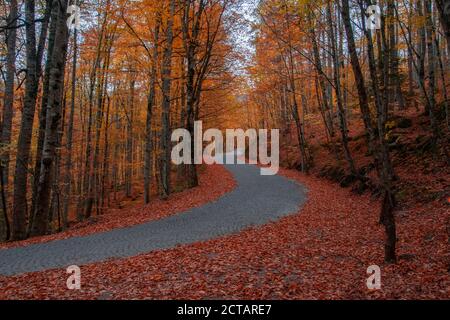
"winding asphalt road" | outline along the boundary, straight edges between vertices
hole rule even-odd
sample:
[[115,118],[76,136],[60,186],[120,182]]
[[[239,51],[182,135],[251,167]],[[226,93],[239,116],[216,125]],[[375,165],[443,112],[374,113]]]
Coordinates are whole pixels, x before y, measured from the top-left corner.
[[227,169],[232,173],[238,185],[234,190],[215,201],[163,219],[129,227],[78,237],[15,248],[0,250],[0,275],[12,275],[55,268],[65,268],[70,265],[80,265],[102,261],[107,259],[129,257],[149,252],[154,250],[171,248],[181,244],[186,244],[210,239],[224,235],[234,233],[251,226],[260,225],[277,220],[282,217],[296,212],[304,202],[306,198],[304,189],[298,184],[281,176],[260,176],[260,168],[253,165],[226,165]]

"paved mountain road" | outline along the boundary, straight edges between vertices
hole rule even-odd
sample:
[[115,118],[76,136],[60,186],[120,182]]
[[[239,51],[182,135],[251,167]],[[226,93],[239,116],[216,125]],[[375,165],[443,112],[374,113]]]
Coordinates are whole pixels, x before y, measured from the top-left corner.
[[226,165],[236,180],[237,186],[234,190],[215,201],[163,219],[124,228],[115,229],[110,231],[27,246],[0,250],[0,275],[12,275],[55,268],[64,268],[73,264],[80,265],[107,260],[113,258],[121,258],[133,256],[149,252],[154,250],[171,248],[181,244],[186,244],[202,241],[237,232],[250,226],[261,225],[296,212],[306,199],[304,189],[297,183],[281,176],[260,176],[260,168],[253,165]]

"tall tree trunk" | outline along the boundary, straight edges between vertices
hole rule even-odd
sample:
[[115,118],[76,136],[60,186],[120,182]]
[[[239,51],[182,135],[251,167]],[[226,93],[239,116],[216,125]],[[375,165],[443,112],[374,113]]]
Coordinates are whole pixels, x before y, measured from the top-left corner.
[[[200,0],[197,7],[193,1],[189,0],[184,3],[184,11],[182,24],[183,34],[183,39],[186,57],[187,70],[186,79],[186,128],[193,137],[194,132],[196,96],[195,91],[195,78],[197,62],[196,54],[198,43],[198,39],[200,28],[200,24],[204,8],[204,1]],[[196,168],[194,161],[194,152],[191,152],[191,163],[186,166],[188,177],[188,187],[191,188],[198,185],[198,180]],[[190,16],[192,6],[194,6],[193,11],[194,13],[192,17]],[[193,151],[194,138],[191,141],[191,147]]]
[[127,109],[128,109],[126,133],[126,161],[125,174],[126,194],[127,198],[132,196],[133,172],[133,149],[134,143],[133,132],[134,112],[135,114],[134,105],[134,94],[135,90],[134,69],[130,74],[132,78],[129,85],[129,91],[128,104]]
[[66,23],[67,0],[53,3],[56,8],[57,16],[57,28],[55,38],[55,46],[52,55],[52,66],[50,71],[49,88],[49,96],[47,108],[46,126],[41,166],[36,206],[31,232],[31,236],[42,235],[47,232],[51,188],[53,180],[53,168],[56,158],[56,149],[58,146],[58,131],[62,116],[62,95],[64,76],[65,60],[68,42],[68,31]]
[[[366,130],[369,136],[368,142],[376,163],[380,160],[380,166],[379,177],[384,193],[382,209],[380,215],[380,220],[384,223],[386,235],[385,248],[385,261],[391,263],[396,261],[396,255],[395,251],[396,245],[396,239],[395,218],[393,213],[395,206],[395,196],[391,188],[390,169],[390,161],[384,131],[386,119],[385,108],[377,111],[378,147],[376,143],[368,101],[368,96],[363,75],[357,54],[353,31],[350,16],[349,0],[342,0],[342,15],[346,32],[348,49],[350,55],[352,67],[357,86],[360,107]],[[386,70],[384,65],[383,70]]]
[[93,199],[91,195],[92,186],[91,184],[92,166],[91,162],[92,144],[92,135],[91,137],[93,122],[94,94],[97,80],[97,69],[99,68],[101,61],[101,52],[108,14],[107,10],[104,14],[101,28],[99,38],[96,49],[96,56],[91,70],[88,97],[88,122],[86,136],[86,143],[84,175],[83,179],[82,194],[83,192],[82,198],[78,206],[78,221],[90,217],[93,203]]
[[428,112],[429,112],[430,123],[433,136],[433,145],[435,146],[437,142],[439,134],[439,131],[436,119],[436,60],[435,58],[436,54],[434,46],[434,42],[435,36],[432,17],[432,7],[431,0],[424,0],[425,15],[426,23],[426,37],[428,64],[428,86],[429,88],[428,93],[430,104]]
[[71,102],[69,118],[67,137],[67,156],[65,170],[65,176],[64,207],[62,217],[62,227],[63,229],[67,228],[68,222],[68,218],[70,207],[71,198],[72,170],[72,163],[73,141],[74,117],[75,109],[76,87],[76,78],[77,58],[78,50],[77,37],[78,31],[75,26],[73,37],[73,53],[72,62],[71,85]]
[[0,241],[9,239],[10,235],[10,228],[7,210],[7,199],[9,179],[10,146],[11,142],[12,126],[12,122],[14,114],[13,108],[14,100],[14,90],[16,54],[16,45],[18,10],[17,0],[10,0],[10,12],[7,21],[7,25],[9,28],[6,35],[6,45],[7,49],[6,64],[6,74],[1,131],[1,136],[0,140],[1,146],[0,164],[1,170],[0,178],[2,181],[2,213],[0,216]]
[[[409,89],[408,93],[410,100],[414,95],[414,74],[413,70],[414,59],[412,50],[410,47],[411,43],[412,45],[413,37],[411,28],[412,24],[412,18],[413,10],[412,5],[411,3],[411,7],[408,11],[408,27],[407,40],[406,40],[408,44],[408,89]],[[402,29],[401,25],[399,29]]]
[[166,37],[166,41],[163,58],[162,77],[162,91],[163,95],[162,104],[162,122],[161,145],[162,149],[161,158],[161,181],[162,185],[161,196],[164,198],[168,197],[171,191],[170,186],[170,172],[171,166],[170,155],[171,151],[170,128],[170,122],[171,90],[171,67],[172,57],[173,35],[173,23],[175,12],[175,0],[170,0],[170,11],[167,22]]
[[[107,96],[107,107],[105,120],[104,141],[103,167],[103,171],[101,181],[100,206],[101,208],[100,213],[104,214],[103,213],[104,204],[106,191],[106,186],[109,182],[109,144],[109,140],[110,114],[110,110],[111,100],[109,96]],[[108,207],[109,205],[109,188],[108,190]]]
[[[62,104],[61,114],[62,114],[57,131],[56,145],[55,150],[55,158],[53,168],[53,175],[51,189],[51,199],[50,210],[48,216],[48,221],[50,228],[48,231],[50,233],[54,231],[60,232],[62,230],[61,221],[62,223],[61,204],[61,149],[62,139],[64,134],[66,110],[67,102],[66,91],[61,98]],[[56,227],[53,223],[56,219],[57,224]],[[64,89],[64,82],[63,87],[61,91],[65,90]],[[64,57],[64,61],[66,61],[66,57]]]
[[[330,109],[330,100],[331,100],[327,91],[326,75],[322,67],[322,65],[319,48],[314,30],[311,28],[309,33],[311,38],[313,51],[314,61],[314,65],[317,71],[318,77],[318,81],[321,92],[322,100],[323,104],[323,108],[322,112],[324,117],[325,125],[329,133],[330,138],[333,139],[335,135],[333,123],[331,114]],[[310,23],[312,23],[313,18],[310,18]]]
[[[4,228],[4,232],[5,236],[4,238],[5,241],[9,240],[10,234],[10,225],[9,220],[7,215],[6,196],[5,190],[4,181],[2,178],[0,181],[0,191],[1,209],[3,217]],[[4,167],[0,166],[0,176],[3,176],[3,171]],[[3,239],[0,239],[1,242]]]
[[154,42],[152,56],[152,65],[150,75],[150,81],[148,98],[147,103],[146,128],[146,136],[144,156],[144,201],[147,205],[150,201],[151,193],[152,169],[152,118],[153,108],[155,104],[156,92],[155,90],[156,88],[157,66],[158,62],[159,40],[159,34],[160,30],[161,18],[160,14],[157,14],[156,23],[154,31]]
[[327,17],[329,29],[329,34],[331,49],[331,55],[333,59],[333,72],[334,86],[336,97],[338,109],[338,113],[340,122],[340,128],[343,148],[344,150],[344,154],[349,166],[350,172],[354,177],[359,177],[359,175],[354,161],[350,151],[348,139],[348,131],[346,122],[345,115],[344,107],[342,101],[342,97],[339,68],[340,64],[339,58],[337,53],[335,32],[333,23],[332,18],[332,11],[330,3],[328,1],[327,6]]
[[397,45],[396,24],[394,19],[395,15],[396,5],[395,0],[388,0],[388,23],[389,45],[389,79],[390,93],[392,96],[391,101],[395,99],[398,104],[400,109],[405,109],[405,104],[403,94],[401,89],[401,85],[399,71],[399,61]]
[[[418,78],[420,84],[423,89],[424,96],[428,96],[428,93],[424,90],[426,90],[425,85],[425,69],[426,47],[426,31],[424,26],[420,26],[418,29],[419,42],[418,67]],[[417,0],[417,9],[419,17],[424,18],[423,0]],[[425,105],[425,110],[428,114],[430,107],[429,98],[426,99],[427,103]]]
[[[35,209],[38,189],[41,165],[42,153],[44,142],[47,108],[49,93],[49,81],[50,75],[52,54],[54,46],[57,23],[56,12],[54,12],[51,20],[49,34],[47,56],[45,66],[42,93],[41,104],[39,115],[39,128],[36,151],[35,163],[32,182],[32,200],[30,213],[34,213]],[[52,14],[52,0],[47,1],[47,7],[46,9],[49,15]],[[29,223],[29,229],[33,223],[33,216],[31,215]]]
[[104,109],[104,95],[106,91],[107,83],[107,73],[109,69],[110,58],[111,42],[112,40],[107,36],[105,37],[106,55],[104,58],[102,69],[97,84],[97,110],[95,118],[95,132],[94,149],[92,165],[92,171],[89,177],[89,188],[85,211],[85,217],[88,218],[91,216],[94,205],[95,204],[97,210],[97,214],[99,213],[98,208],[98,192],[100,171],[100,146],[101,130],[103,125]]
[[26,61],[27,71],[25,83],[24,105],[23,107],[21,124],[17,146],[16,163],[14,177],[14,193],[12,239],[17,240],[25,239],[27,235],[27,210],[28,200],[27,198],[29,162],[30,158],[30,150],[35,110],[38,86],[38,69],[37,62],[35,12],[35,0],[29,0],[25,2],[25,21],[26,43]]

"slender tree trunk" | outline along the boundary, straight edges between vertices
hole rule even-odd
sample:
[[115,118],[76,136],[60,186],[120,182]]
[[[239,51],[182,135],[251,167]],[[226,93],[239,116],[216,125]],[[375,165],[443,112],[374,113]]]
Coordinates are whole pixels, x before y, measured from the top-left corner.
[[170,122],[171,90],[171,67],[172,57],[173,35],[173,23],[175,12],[175,0],[170,0],[170,6],[166,32],[166,41],[163,58],[162,77],[162,90],[163,94],[162,105],[162,125],[161,142],[162,146],[161,161],[161,168],[162,197],[165,198],[171,193],[170,182],[170,170],[171,166],[170,155],[171,151],[170,144],[171,146],[170,133]]
[[[407,33],[408,39],[407,38],[408,46],[408,86],[409,90],[408,94],[410,99],[414,96],[414,76],[413,68],[414,60],[413,53],[410,47],[412,43],[413,39],[411,28],[412,22],[412,14],[413,12],[412,7],[408,10],[408,35]],[[400,28],[402,28],[401,25]]]
[[[126,133],[126,163],[125,174],[126,194],[127,198],[132,196],[133,172],[133,148],[134,142],[133,131],[134,112],[135,114],[134,105],[135,81],[133,78],[130,82],[128,102],[128,115]],[[134,77],[133,72],[130,76]]]
[[[103,166],[103,171],[102,175],[100,199],[101,201],[101,213],[103,213],[104,204],[106,191],[106,186],[109,182],[109,140],[110,114],[110,110],[111,100],[109,96],[107,96],[107,106],[105,122],[104,139],[104,143]],[[108,190],[108,200],[109,198],[109,188]],[[108,203],[109,206],[109,200]]]
[[327,4],[327,17],[329,28],[329,35],[331,47],[331,55],[333,59],[334,86],[335,90],[336,97],[338,109],[338,113],[340,122],[340,128],[343,148],[344,150],[344,154],[349,166],[350,172],[354,177],[359,177],[359,175],[354,161],[350,151],[348,139],[348,131],[346,122],[345,115],[344,107],[342,101],[342,96],[340,78],[339,66],[340,64],[336,46],[335,33],[332,18],[331,6],[329,2]]
[[[333,139],[335,135],[333,123],[330,111],[329,94],[327,93],[327,89],[326,76],[322,67],[322,65],[318,43],[317,42],[315,33],[313,29],[311,29],[310,32],[312,43],[314,59],[314,64],[317,71],[318,77],[318,82],[321,92],[323,107],[323,113],[326,127],[328,130],[331,139]],[[309,19],[312,20],[312,18]]]
[[152,65],[150,75],[150,83],[147,104],[146,129],[146,135],[144,161],[144,201],[147,205],[150,201],[151,193],[152,169],[152,118],[153,108],[155,105],[156,91],[156,84],[159,44],[159,34],[160,30],[161,18],[160,14],[157,14],[156,23],[154,31],[154,42],[152,56]]
[[[204,1],[200,0],[197,9],[195,3],[190,0],[185,2],[184,12],[182,24],[183,32],[183,38],[186,55],[187,72],[186,77],[186,127],[192,137],[194,133],[195,111],[196,100],[195,87],[195,78],[197,62],[196,55],[198,38],[200,29],[200,23],[204,8]],[[191,163],[186,166],[188,177],[188,187],[191,188],[198,185],[198,180],[196,166],[194,163],[194,153],[191,151]],[[191,6],[194,6],[194,13],[192,17],[190,16]],[[193,151],[194,138],[191,141],[191,147]]]
[[72,170],[72,163],[73,141],[74,117],[75,109],[76,87],[76,78],[77,58],[78,50],[77,37],[78,31],[75,27],[73,35],[73,53],[72,62],[71,85],[71,103],[69,119],[67,137],[67,157],[65,171],[65,182],[64,203],[64,207],[62,217],[62,227],[63,229],[67,228],[68,222],[68,218],[70,207],[71,198]]
[[433,26],[432,13],[432,7],[431,0],[424,0],[424,4],[426,21],[426,38],[428,62],[428,84],[429,88],[428,93],[430,104],[429,111],[428,109],[431,127],[433,135],[433,145],[435,146],[437,142],[439,134],[439,131],[436,119],[436,60],[435,58],[436,54],[434,46],[434,41],[435,35]]
[[114,201],[117,201],[117,194],[119,182],[119,163],[120,159],[119,155],[120,149],[120,138],[119,134],[122,123],[119,114],[119,106],[120,102],[117,102],[116,105],[114,116],[115,122],[115,126],[116,138],[114,142],[113,160],[112,177],[114,194],[113,197]]
[[450,129],[449,108],[449,99],[447,90],[446,73],[446,69],[443,62],[441,51],[439,47],[439,44],[437,38],[435,42],[436,51],[437,55],[436,56],[439,67],[442,85],[442,92],[444,99],[444,107],[445,111],[447,128]]
[[105,47],[106,45],[106,56],[104,59],[102,68],[97,85],[97,110],[95,119],[96,123],[95,130],[94,151],[92,165],[92,171],[89,177],[89,190],[85,210],[85,217],[91,217],[93,206],[96,205],[97,214],[99,213],[98,208],[98,192],[100,171],[100,146],[101,130],[103,125],[104,111],[104,95],[106,91],[107,83],[107,73],[109,69],[110,55],[111,45],[109,37],[106,35]]
[[[426,90],[425,85],[425,69],[426,47],[426,32],[424,26],[420,26],[418,30],[419,36],[419,41],[418,74],[419,82],[424,92],[423,92],[426,97],[429,94],[424,90]],[[423,0],[417,0],[417,9],[419,17],[424,18]],[[430,108],[429,99],[427,98],[427,102],[425,105],[425,110],[428,114]]]
[[17,146],[16,163],[14,177],[14,196],[13,213],[12,240],[18,240],[25,239],[27,235],[27,210],[28,200],[27,198],[29,162],[30,158],[30,150],[38,87],[38,73],[36,45],[35,4],[35,0],[29,0],[25,2],[25,21],[26,43],[26,59],[27,73],[25,83],[24,105],[23,107],[21,124]]
[[7,199],[9,179],[10,146],[11,142],[12,126],[12,122],[14,115],[14,111],[13,107],[14,103],[14,92],[16,53],[16,45],[18,10],[17,0],[10,0],[10,12],[7,21],[7,25],[9,28],[6,35],[6,45],[7,49],[6,64],[6,73],[4,99],[0,142],[3,150],[1,150],[0,163],[1,172],[0,177],[2,184],[2,214],[0,217],[0,242],[4,239],[8,240],[10,236],[10,228],[7,210]]
[[[368,96],[363,75],[357,54],[353,31],[350,16],[349,0],[342,0],[342,15],[346,32],[348,49],[350,55],[352,67],[357,86],[360,107],[366,130],[369,136],[369,147],[372,151],[374,156],[375,162],[381,161],[380,180],[384,193],[382,209],[380,215],[380,220],[384,223],[386,235],[385,250],[385,261],[391,263],[396,261],[396,256],[395,252],[396,244],[396,239],[395,220],[393,212],[395,207],[395,197],[391,187],[390,170],[390,160],[385,138],[386,109],[377,110],[378,141],[379,146],[376,145],[375,136],[372,124],[372,118],[370,112],[368,101]],[[383,70],[386,70],[384,65]]]
[[96,49],[96,57],[93,64],[90,79],[88,98],[88,122],[86,136],[86,147],[84,175],[82,191],[83,195],[82,200],[79,204],[78,213],[78,220],[81,220],[85,218],[90,218],[93,204],[93,199],[91,194],[92,186],[92,182],[91,175],[93,174],[91,161],[92,145],[92,137],[91,137],[93,121],[94,95],[97,79],[97,69],[101,62],[101,51],[108,13],[105,12]]
[[390,92],[391,96],[390,100],[396,100],[398,104],[400,109],[405,109],[405,104],[403,94],[401,90],[401,85],[399,73],[399,61],[397,45],[396,24],[394,19],[395,15],[396,5],[395,0],[388,0],[388,17],[390,18],[388,22],[389,46],[389,74]]

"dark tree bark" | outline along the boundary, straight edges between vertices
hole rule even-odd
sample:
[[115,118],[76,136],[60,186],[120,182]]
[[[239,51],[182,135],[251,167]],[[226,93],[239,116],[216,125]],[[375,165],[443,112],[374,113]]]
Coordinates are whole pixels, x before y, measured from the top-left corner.
[[[327,130],[331,139],[333,139],[335,135],[331,112],[330,101],[331,100],[327,91],[327,84],[326,80],[327,78],[323,70],[322,65],[319,48],[314,30],[311,28],[310,32],[312,44],[314,60],[314,65],[316,69],[318,74],[317,76],[319,81],[318,81],[322,98],[322,112]],[[310,18],[310,23],[312,23],[312,18]]]
[[108,201],[107,205],[109,206],[109,190],[110,189],[106,190],[106,186],[110,180],[109,179],[109,138],[110,116],[110,110],[111,100],[109,96],[106,96],[107,104],[105,121],[104,140],[103,164],[101,180],[100,201],[100,209],[101,207],[100,213],[103,213],[104,204],[106,196],[106,192],[108,192]]
[[439,14],[440,18],[440,22],[442,26],[447,43],[447,48],[449,55],[450,53],[450,0],[435,0],[437,9],[438,9]]
[[[182,27],[183,29],[183,38],[185,50],[187,67],[186,78],[186,122],[185,126],[189,131],[192,136],[194,129],[194,120],[195,122],[194,113],[195,98],[194,87],[195,75],[196,57],[196,48],[202,12],[204,8],[204,1],[200,1],[198,9],[193,17],[190,16],[191,12],[192,1],[186,1],[185,3]],[[186,166],[188,177],[188,185],[191,187],[197,185],[194,160],[194,155],[191,154],[191,163]]]
[[389,79],[390,93],[392,97],[390,100],[396,100],[398,104],[400,109],[405,109],[405,104],[403,94],[401,88],[401,84],[399,70],[399,61],[397,45],[396,24],[394,18],[395,14],[396,6],[395,0],[388,0],[388,11],[387,9],[389,20],[388,24],[389,46]]
[[[183,35],[183,41],[186,57],[187,70],[186,79],[186,122],[185,126],[193,137],[194,132],[195,110],[196,100],[195,89],[195,83],[197,60],[197,51],[200,29],[200,25],[205,4],[203,0],[199,1],[198,6],[191,0],[189,0],[184,2],[184,8],[182,25]],[[198,185],[198,181],[196,169],[194,162],[194,154],[192,151],[191,156],[191,163],[186,166],[188,177],[188,187],[192,188]],[[191,10],[193,11],[193,15],[191,17]],[[191,143],[194,144],[193,138]]]
[[150,201],[151,193],[152,167],[153,167],[152,160],[152,117],[153,109],[155,105],[156,91],[156,86],[157,68],[159,52],[159,34],[160,30],[161,18],[160,14],[158,12],[156,19],[156,24],[154,30],[154,43],[152,53],[152,65],[150,73],[150,82],[147,103],[146,128],[146,135],[144,161],[144,201],[147,205]]
[[2,149],[0,159],[0,164],[1,170],[0,178],[2,181],[2,213],[0,216],[0,241],[9,239],[10,235],[10,227],[7,210],[7,199],[9,179],[10,146],[11,142],[12,124],[14,113],[13,109],[14,99],[14,84],[16,68],[15,69],[16,57],[16,46],[18,10],[17,0],[10,0],[10,11],[7,20],[8,29],[6,35],[6,47],[7,51],[6,62],[6,71],[5,88],[3,106],[3,110],[0,141]]
[[47,234],[51,189],[52,186],[55,161],[57,156],[56,151],[59,136],[58,131],[62,116],[62,95],[64,76],[65,63],[68,41],[68,31],[66,23],[67,0],[53,3],[54,9],[57,13],[57,27],[55,37],[55,43],[52,55],[49,83],[49,96],[47,106],[42,106],[47,108],[45,133],[39,182],[36,206],[33,222],[31,229],[31,236]]
[[[0,241],[6,240],[5,241],[9,240],[10,236],[10,225],[7,213],[6,198],[5,188],[3,179],[0,179],[0,197],[1,203],[2,217],[0,217],[0,219],[3,219],[3,224],[4,232],[3,230],[4,235],[4,239],[0,239]],[[3,176],[3,166],[0,165],[0,176]]]
[[[425,69],[426,47],[426,32],[424,26],[420,26],[418,29],[419,42],[418,55],[418,79],[423,91],[424,95],[428,95],[425,90]],[[423,0],[417,0],[417,7],[418,15],[422,18],[424,17]],[[429,100],[427,97],[427,102],[425,105],[425,111],[429,112],[430,106]]]
[[175,0],[171,0],[169,6],[170,6],[166,29],[166,38],[163,57],[162,76],[162,91],[163,95],[162,104],[162,116],[161,121],[162,121],[161,144],[162,150],[160,160],[161,165],[160,169],[161,175],[161,184],[162,188],[161,195],[164,199],[171,193],[170,178],[171,165],[170,156],[171,151],[170,128],[170,117],[171,95],[171,70],[173,41],[173,27],[175,11]]
[[432,16],[432,5],[431,0],[424,0],[425,15],[426,23],[426,40],[428,68],[428,95],[430,104],[428,112],[429,114],[431,128],[433,135],[433,145],[435,146],[438,140],[439,132],[438,125],[436,119],[436,54],[434,46],[435,33],[434,30]]
[[26,61],[27,71],[25,85],[24,103],[20,131],[17,146],[16,164],[14,176],[14,196],[13,213],[12,240],[18,240],[27,238],[27,207],[28,201],[27,196],[28,168],[30,157],[30,150],[35,110],[38,86],[38,66],[36,45],[35,14],[35,0],[30,0],[25,2],[25,21],[26,43]]
[[[385,252],[385,261],[393,264],[396,260],[396,255],[395,251],[396,245],[396,235],[394,211],[395,207],[395,196],[391,186],[392,177],[392,173],[389,154],[385,137],[386,109],[383,104],[383,108],[377,110],[377,124],[378,138],[376,141],[372,122],[372,118],[369,107],[368,96],[360,63],[357,54],[350,14],[349,0],[342,0],[342,15],[347,37],[347,43],[354,75],[357,86],[359,101],[361,112],[367,133],[369,137],[368,142],[370,151],[372,151],[375,162],[379,167],[378,173],[382,189],[384,193],[382,207],[380,214],[380,221],[384,224],[386,233]],[[386,67],[384,64],[383,69],[386,77]]]
[[73,35],[73,53],[72,62],[71,85],[71,102],[67,135],[67,157],[65,169],[65,180],[64,203],[64,207],[62,217],[62,228],[65,229],[68,223],[68,217],[70,206],[71,199],[70,194],[71,194],[72,174],[72,163],[73,141],[74,118],[75,110],[76,86],[76,78],[77,58],[78,50],[77,37],[78,31],[75,27]]
[[[54,14],[51,20],[48,41],[47,57],[44,70],[43,86],[42,91],[41,106],[39,114],[39,128],[34,169],[32,183],[33,190],[31,208],[30,213],[34,213],[35,209],[38,189],[41,165],[42,153],[44,142],[46,121],[47,107],[49,95],[49,84],[51,65],[52,54],[55,40],[57,23],[56,13],[53,13]],[[50,19],[50,15],[52,14],[52,1],[47,1],[46,16],[48,13],[48,19]],[[29,227],[31,228],[33,216],[30,216]]]
[[126,196],[131,198],[133,189],[132,187],[133,183],[133,146],[135,142],[133,137],[134,125],[133,127],[135,109],[134,111],[134,97],[135,87],[134,70],[129,74],[132,78],[129,84],[129,91],[127,113],[126,141],[126,161],[125,174]]
[[350,172],[353,176],[361,178],[358,172],[353,158],[351,154],[349,146],[348,131],[345,116],[344,106],[342,100],[342,95],[340,79],[340,74],[339,69],[340,63],[339,58],[337,52],[335,32],[332,17],[332,10],[329,2],[327,5],[327,17],[329,29],[329,35],[331,47],[331,54],[333,61],[333,72],[334,86],[336,97],[337,104],[338,108],[338,114],[340,122],[340,128],[343,150],[344,148],[344,154],[349,166]]
[[[206,0],[196,1],[189,0],[184,2],[184,10],[182,22],[183,42],[185,50],[187,67],[186,78],[186,105],[185,109],[186,115],[186,128],[193,136],[194,130],[194,123],[199,117],[199,109],[203,84],[209,69],[212,52],[215,44],[218,32],[222,23],[223,13],[229,2],[228,0],[223,2],[220,9],[220,13],[215,25],[211,25],[209,21],[203,17],[207,4]],[[197,167],[194,163],[194,154],[192,151],[191,156],[191,164],[187,165],[188,183],[188,187],[191,188],[198,185]],[[203,44],[199,36],[202,27],[202,23],[206,24],[206,40]],[[193,151],[194,139],[191,140]]]

